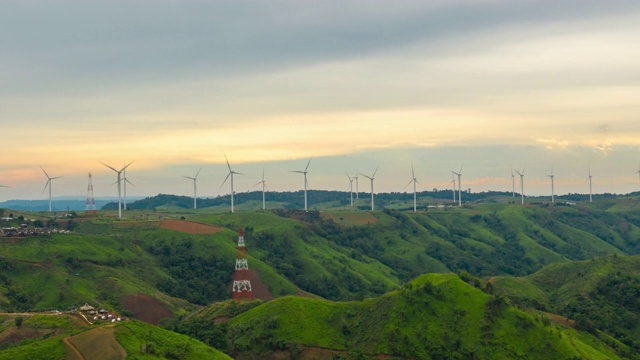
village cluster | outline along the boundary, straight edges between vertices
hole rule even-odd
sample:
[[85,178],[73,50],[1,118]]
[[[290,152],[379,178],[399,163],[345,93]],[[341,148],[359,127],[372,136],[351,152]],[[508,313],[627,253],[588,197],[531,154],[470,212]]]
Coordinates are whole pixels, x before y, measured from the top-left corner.
[[120,315],[114,314],[105,309],[94,310],[96,309],[87,303],[83,304],[85,305],[79,307],[78,310],[86,317],[91,318],[95,321],[105,321],[114,323],[119,322],[123,320]]

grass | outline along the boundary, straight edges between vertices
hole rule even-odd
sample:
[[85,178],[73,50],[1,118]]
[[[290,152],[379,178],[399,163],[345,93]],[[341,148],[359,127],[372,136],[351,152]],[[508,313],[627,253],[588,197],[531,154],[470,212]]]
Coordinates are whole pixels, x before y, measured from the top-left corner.
[[209,359],[213,360],[224,359],[230,359],[227,355],[192,338],[144,323],[136,321],[120,323],[115,327],[115,336],[118,341],[126,351],[128,355],[127,359],[145,359],[170,358],[201,360]]
[[255,307],[233,318],[229,323],[235,354],[243,356],[260,356],[278,346],[320,347],[346,351],[357,351],[366,355],[383,354],[406,358],[419,358],[469,356],[482,359],[513,358],[526,356],[538,358],[570,359],[576,356],[587,355],[592,359],[614,359],[619,357],[607,346],[589,346],[595,339],[589,335],[543,323],[534,315],[503,305],[496,310],[488,310],[489,303],[494,298],[470,286],[452,274],[427,274],[399,289],[379,297],[358,302],[334,302],[296,297],[284,297]]

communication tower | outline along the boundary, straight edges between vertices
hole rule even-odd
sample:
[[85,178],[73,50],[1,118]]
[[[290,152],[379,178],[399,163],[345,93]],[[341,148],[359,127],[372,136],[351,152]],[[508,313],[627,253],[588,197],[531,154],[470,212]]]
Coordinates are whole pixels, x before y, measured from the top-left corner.
[[251,284],[249,277],[249,271],[244,240],[244,232],[242,228],[239,229],[238,247],[238,251],[235,264],[235,270],[233,280],[232,295],[232,299],[236,301],[249,300],[253,300],[253,296]]
[[88,185],[86,203],[85,212],[85,216],[96,216],[97,213],[92,182],[92,177],[91,173],[89,173],[88,178]]

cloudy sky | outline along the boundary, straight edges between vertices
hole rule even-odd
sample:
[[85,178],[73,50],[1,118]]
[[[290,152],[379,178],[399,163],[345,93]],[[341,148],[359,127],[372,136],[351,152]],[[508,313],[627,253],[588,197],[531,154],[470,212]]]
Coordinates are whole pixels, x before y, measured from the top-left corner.
[[220,188],[226,174],[225,153],[235,170],[246,175],[236,177],[236,192],[252,190],[264,171],[270,190],[287,191],[302,189],[302,177],[288,170],[302,170],[310,157],[309,186],[315,189],[347,190],[346,172],[371,174],[378,166],[376,190],[402,191],[411,178],[412,164],[423,189],[448,188],[452,170],[462,169],[463,188],[474,191],[511,189],[511,167],[525,172],[525,194],[547,194],[550,190],[548,174],[554,171],[557,193],[588,192],[586,178],[591,170],[595,192],[623,193],[640,190],[640,1],[529,1],[507,0],[380,1],[190,1],[60,1],[1,0],[0,5],[0,185],[0,199],[42,199],[46,179],[39,166],[55,177],[53,196],[86,195],[88,171],[93,173],[96,196],[115,195],[115,174],[99,162],[119,167],[134,160],[126,175],[137,187],[128,189],[132,195],[190,194],[192,183],[180,176],[192,176],[202,167],[198,185],[203,197],[229,193],[228,186]]

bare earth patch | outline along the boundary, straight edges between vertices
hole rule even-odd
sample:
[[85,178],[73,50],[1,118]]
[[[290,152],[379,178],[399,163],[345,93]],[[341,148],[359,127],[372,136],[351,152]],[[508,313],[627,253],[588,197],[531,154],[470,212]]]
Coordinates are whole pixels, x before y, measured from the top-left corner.
[[161,221],[160,226],[161,228],[179,231],[191,234],[213,234],[222,231],[223,229],[219,227],[185,220],[164,219],[166,220]]
[[123,297],[120,301],[123,306],[135,316],[135,318],[153,325],[158,325],[161,319],[166,318],[171,318],[174,314],[162,303],[149,295],[140,293],[138,294],[133,294]]
[[116,340],[113,327],[100,327],[64,339],[65,347],[67,354],[73,358],[88,359],[123,359],[127,357],[127,353],[117,340]]

